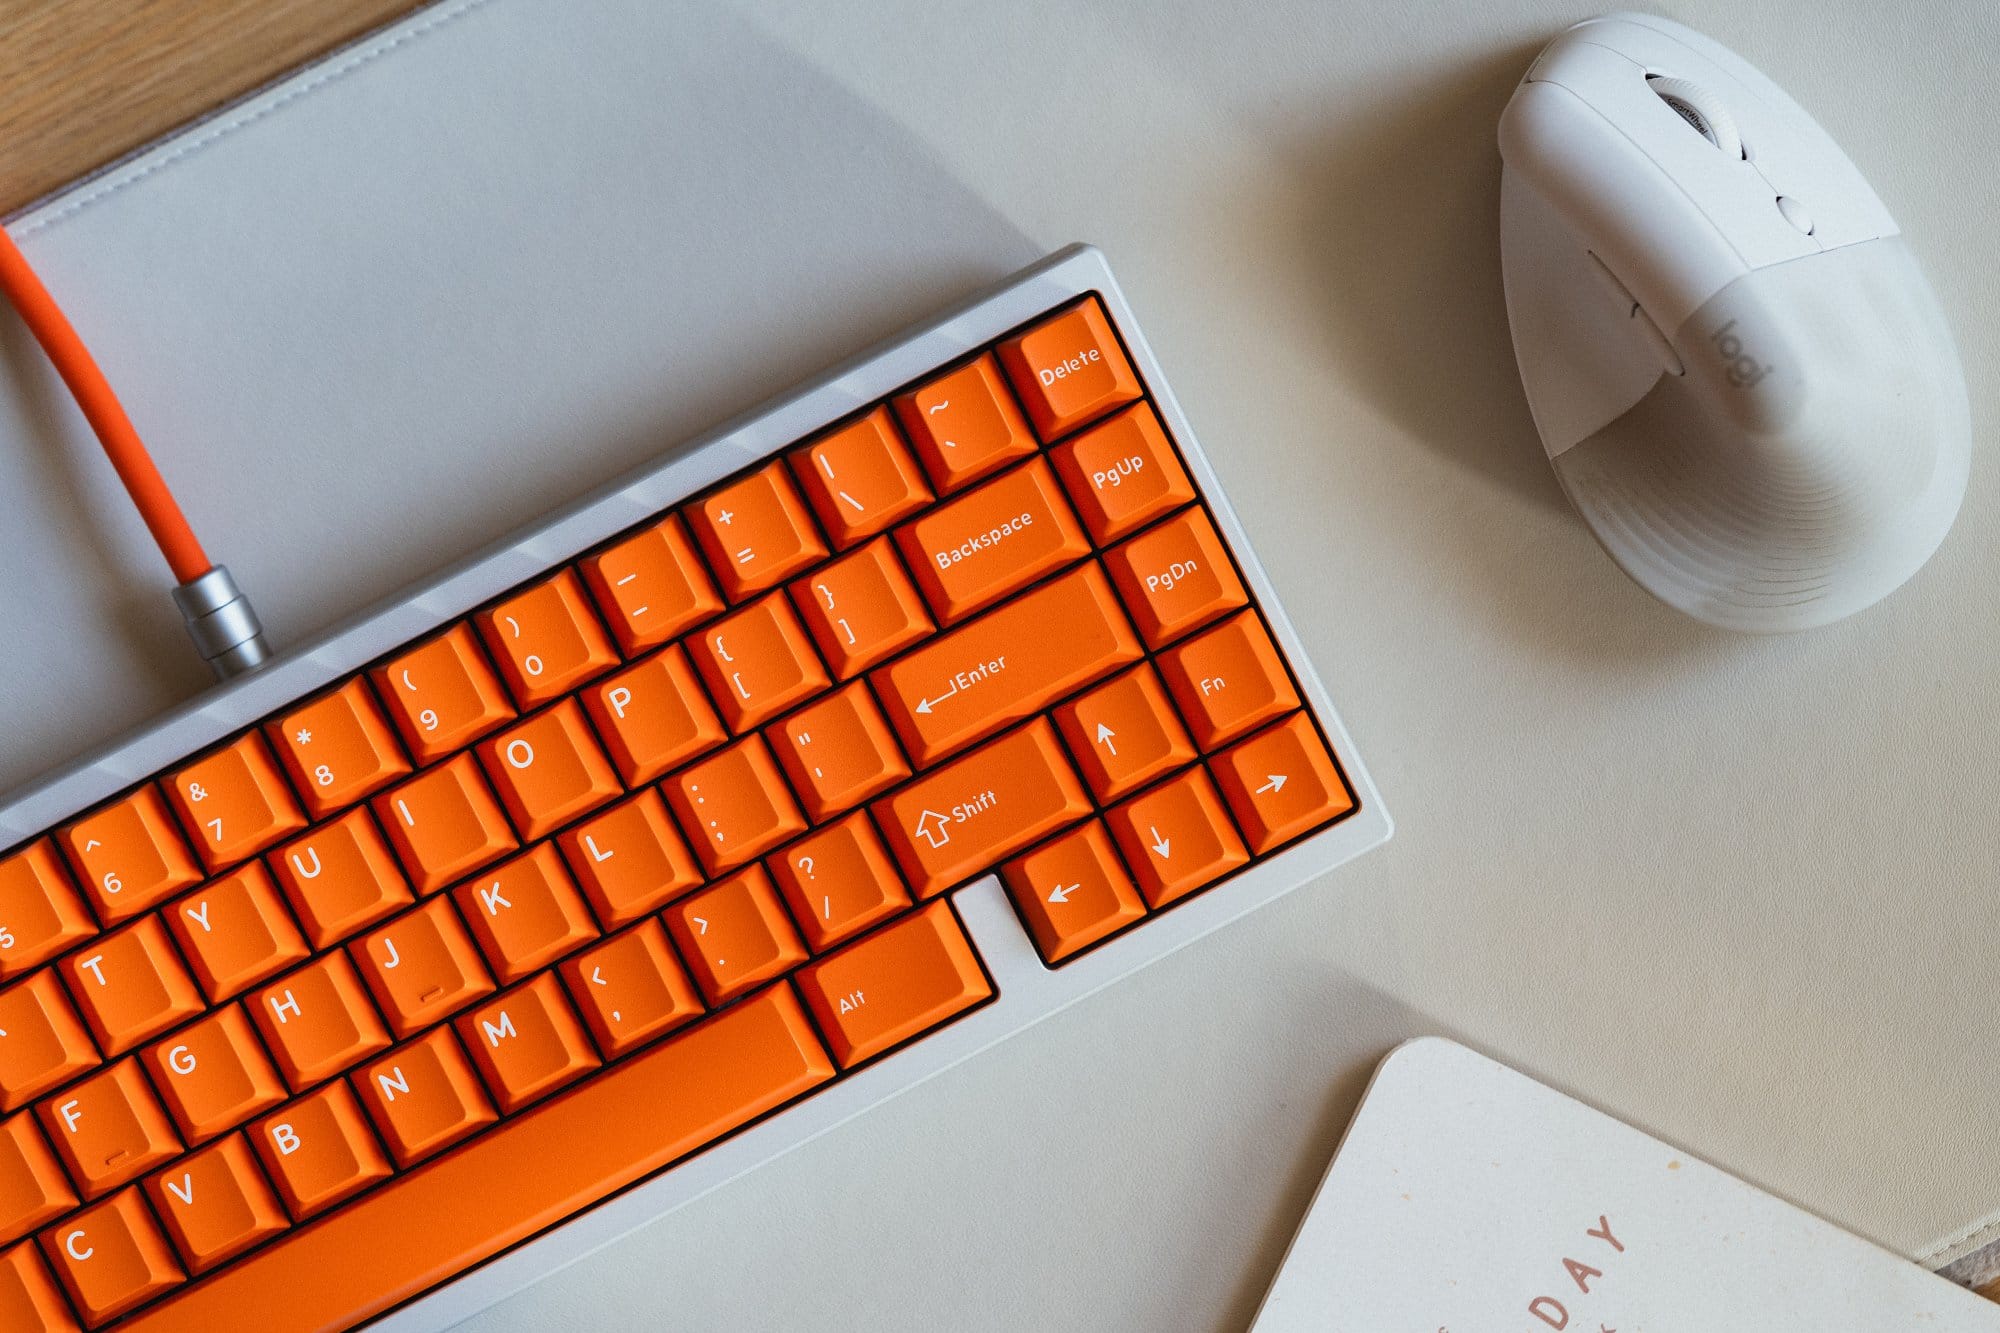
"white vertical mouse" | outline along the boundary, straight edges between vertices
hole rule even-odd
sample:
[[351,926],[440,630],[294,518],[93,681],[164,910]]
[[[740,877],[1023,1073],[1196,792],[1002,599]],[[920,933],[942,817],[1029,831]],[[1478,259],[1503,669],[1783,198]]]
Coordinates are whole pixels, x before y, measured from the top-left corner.
[[1869,606],[1907,581],[1943,542],[1964,497],[1970,454],[1969,404],[1957,352],[1933,293],[1885,207],[1828,134],[1765,75],[1719,44],[1669,19],[1623,13],[1574,25],[1539,54],[1501,118],[1503,271],[1514,346],[1533,416],[1562,487],[1606,551],[1636,582],[1673,607],[1719,627],[1776,633],[1824,625]]

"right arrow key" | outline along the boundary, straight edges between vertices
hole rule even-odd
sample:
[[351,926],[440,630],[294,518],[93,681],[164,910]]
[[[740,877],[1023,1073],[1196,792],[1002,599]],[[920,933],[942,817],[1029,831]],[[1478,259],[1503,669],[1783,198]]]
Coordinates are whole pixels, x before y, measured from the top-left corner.
[[1260,855],[1352,810],[1354,801],[1328,750],[1308,717],[1302,711],[1227,750],[1211,761],[1215,776],[1253,851]]

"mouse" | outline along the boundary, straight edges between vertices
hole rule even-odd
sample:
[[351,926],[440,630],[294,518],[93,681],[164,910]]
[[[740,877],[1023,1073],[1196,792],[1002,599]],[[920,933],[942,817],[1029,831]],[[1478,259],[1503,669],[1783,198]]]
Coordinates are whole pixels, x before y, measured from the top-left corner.
[[1502,272],[1512,343],[1531,413],[1560,486],[1612,561],[1658,600],[1712,626],[1773,634],[1822,627],[1869,607],[1906,583],[1944,542],[1965,497],[1971,450],[1970,406],[1960,359],[1940,304],[1895,220],[1853,163],[1809,113],[1744,58],[1687,26],[1652,15],[1617,13],[1565,29],[1537,55],[1500,118]]

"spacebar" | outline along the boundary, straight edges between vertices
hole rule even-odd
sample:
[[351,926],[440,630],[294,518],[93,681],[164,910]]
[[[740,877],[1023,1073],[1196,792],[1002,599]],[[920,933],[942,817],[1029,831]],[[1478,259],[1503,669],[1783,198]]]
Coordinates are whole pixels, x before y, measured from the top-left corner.
[[210,1333],[254,1317],[262,1330],[344,1327],[402,1303],[833,1077],[834,1069],[792,987],[783,983],[595,1077],[568,1094],[502,1124],[453,1153],[399,1179],[133,1318],[125,1327]]

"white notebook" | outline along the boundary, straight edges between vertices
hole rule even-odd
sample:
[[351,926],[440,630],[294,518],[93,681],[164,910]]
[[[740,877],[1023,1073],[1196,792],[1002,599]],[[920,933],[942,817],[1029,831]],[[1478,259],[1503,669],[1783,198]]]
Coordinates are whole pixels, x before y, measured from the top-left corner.
[[1934,1333],[2000,1329],[2000,1308],[1912,1263],[1475,1052],[1438,1037],[1400,1045],[1379,1067],[1256,1320],[1253,1333],[1387,1332],[1658,1333],[1740,1330],[1773,1333],[1919,1329]]

